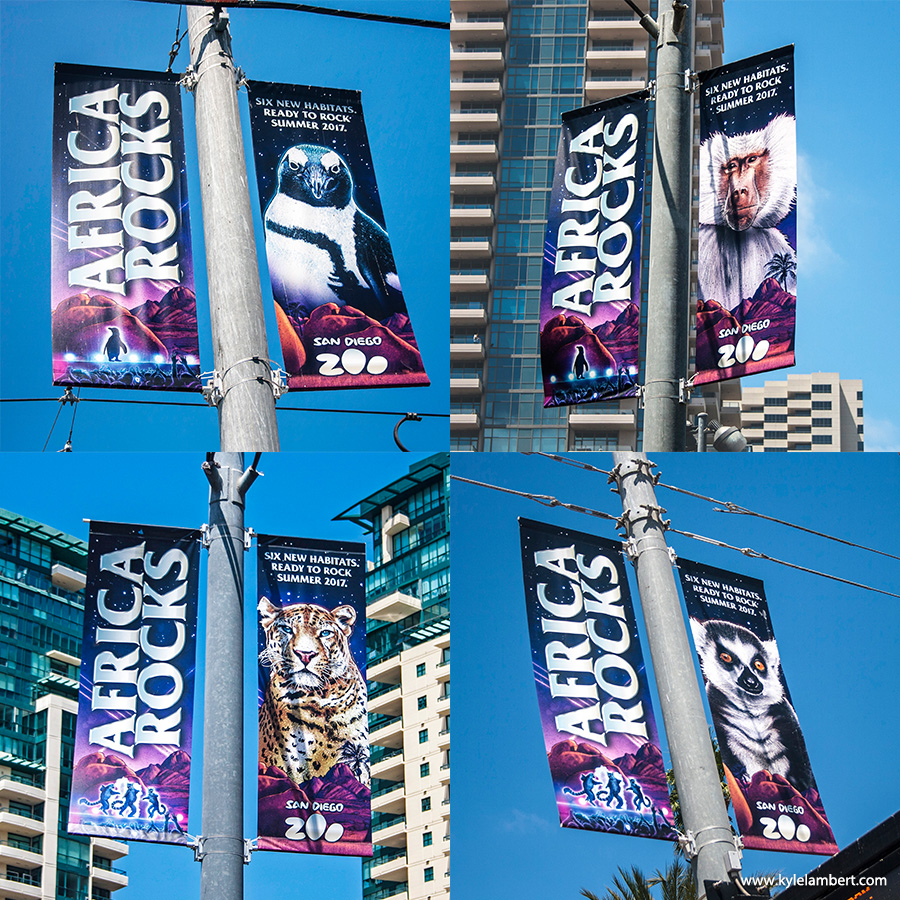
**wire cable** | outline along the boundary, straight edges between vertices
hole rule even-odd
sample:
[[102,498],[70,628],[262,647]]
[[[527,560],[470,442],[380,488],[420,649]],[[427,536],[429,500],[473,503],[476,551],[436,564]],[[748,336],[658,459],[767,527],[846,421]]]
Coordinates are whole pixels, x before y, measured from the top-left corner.
[[[900,598],[900,594],[852,581],[782,560],[749,548],[739,548],[716,539],[673,528],[669,526],[667,530],[698,541],[734,551],[751,558],[761,559],[861,589],[893,597]],[[451,479],[511,494],[532,500],[547,507],[561,507],[596,517],[619,522],[621,518],[604,512],[566,503],[548,495],[537,495],[472,480],[451,474]]]
[[[128,404],[133,405],[152,405],[195,408],[196,409],[209,409],[208,404],[188,402],[106,398],[81,398],[79,402]],[[383,410],[345,409],[337,409],[306,407],[285,407],[278,407],[276,411],[290,411],[353,414],[383,415],[395,417],[407,415],[406,412]],[[0,398],[0,403],[57,401],[57,398],[44,397],[46,398]],[[449,418],[449,413],[426,413],[417,413],[420,417],[438,418]]]
[[[658,481],[656,486],[680,493],[715,504],[720,504],[720,508],[714,508],[715,512],[752,516],[858,549],[865,550],[895,560],[900,560],[899,556],[806,527],[784,520],[753,511],[730,501],[724,501],[709,497],[700,493]],[[554,454],[543,452],[533,452],[525,455],[537,455],[581,469],[610,476],[610,472],[591,465]]]
[[51,426],[50,431],[41,452],[45,452],[48,445],[51,437],[56,425],[60,414],[62,409],[63,403],[59,401],[56,417],[55,417]]
[[396,24],[449,30],[451,23],[442,21],[347,10],[341,10],[300,3],[286,2],[282,0],[211,0],[137,0],[141,2],[161,3],[170,5],[178,4],[208,7],[255,9],[275,9],[311,13],[336,17],[371,21],[388,24]]

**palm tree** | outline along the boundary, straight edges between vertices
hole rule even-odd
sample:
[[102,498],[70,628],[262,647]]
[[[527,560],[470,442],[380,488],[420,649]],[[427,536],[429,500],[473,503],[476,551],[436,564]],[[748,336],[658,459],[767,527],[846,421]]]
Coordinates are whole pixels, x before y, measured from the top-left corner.
[[790,253],[784,253],[782,254],[776,254],[769,262],[766,267],[766,276],[774,278],[781,283],[784,290],[787,291],[787,285],[789,277],[796,280],[796,262]]
[[[676,859],[662,872],[658,870],[654,876],[648,877],[636,865],[628,871],[620,867],[618,875],[614,877],[613,884],[602,898],[587,889],[582,889],[581,894],[587,900],[698,900],[690,867],[680,860]],[[653,890],[657,887],[661,888],[659,894]]]

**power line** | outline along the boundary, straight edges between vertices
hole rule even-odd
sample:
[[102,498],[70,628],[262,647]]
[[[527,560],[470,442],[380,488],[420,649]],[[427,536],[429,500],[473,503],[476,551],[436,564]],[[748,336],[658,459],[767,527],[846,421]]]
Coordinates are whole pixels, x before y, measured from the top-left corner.
[[[897,598],[900,598],[899,594],[845,579],[782,560],[749,548],[738,548],[716,539],[673,528],[667,523],[667,530],[698,541],[738,552],[751,558],[761,559],[851,586]],[[538,503],[548,507],[559,507],[619,523],[621,518],[601,511],[563,502],[549,495],[538,495],[464,478],[456,475],[451,475],[451,479],[515,495]]]
[[[204,403],[106,398],[79,398],[77,402],[106,403],[114,403],[130,405],[152,405],[209,409],[208,405]],[[327,413],[380,415],[393,416],[405,416],[407,412],[383,410],[349,409],[338,409],[303,407],[285,407],[277,407],[277,411],[293,411]],[[59,402],[59,398],[43,397],[45,398],[0,398],[0,403],[33,402]],[[425,413],[417,413],[420,417],[443,418],[449,418],[449,413]]]
[[275,9],[326,15],[336,17],[379,22],[380,23],[406,25],[449,30],[450,23],[441,21],[374,13],[367,13],[358,11],[334,9],[299,3],[285,2],[281,0],[220,0],[171,0],[140,0],[138,1],[174,5],[252,9]]
[[[720,504],[721,508],[714,508],[715,512],[745,515],[762,519],[855,548],[870,552],[899,561],[900,557],[868,546],[859,544],[851,541],[745,508],[731,501],[723,501],[683,488],[661,482],[658,475],[654,485],[715,504]],[[584,470],[610,476],[610,472],[591,465],[554,454],[542,452],[536,452],[526,455],[537,455]]]

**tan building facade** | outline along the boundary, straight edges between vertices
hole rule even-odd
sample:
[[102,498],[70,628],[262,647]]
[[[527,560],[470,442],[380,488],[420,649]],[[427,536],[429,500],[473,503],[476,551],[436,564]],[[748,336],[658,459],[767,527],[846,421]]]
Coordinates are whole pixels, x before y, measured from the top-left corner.
[[743,387],[741,402],[741,429],[753,452],[808,451],[854,452],[864,450],[863,385],[860,379],[841,379],[838,373],[815,373],[811,374],[790,374],[782,381],[766,381],[764,387]]

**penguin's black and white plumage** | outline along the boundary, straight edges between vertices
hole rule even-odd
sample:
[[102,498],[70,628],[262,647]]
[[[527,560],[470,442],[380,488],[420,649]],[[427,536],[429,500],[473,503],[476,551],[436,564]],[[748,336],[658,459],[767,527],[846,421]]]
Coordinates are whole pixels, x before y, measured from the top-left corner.
[[276,297],[286,309],[309,311],[328,302],[355,307],[375,319],[384,320],[394,313],[406,312],[387,233],[355,203],[352,176],[346,161],[330,147],[304,144],[291,147],[280,159],[277,175],[277,189],[265,212],[266,246],[269,269]]
[[111,333],[104,347],[106,353],[109,361],[120,361],[120,356],[128,352],[127,347],[122,339],[118,328],[113,326],[108,326],[108,329]]

